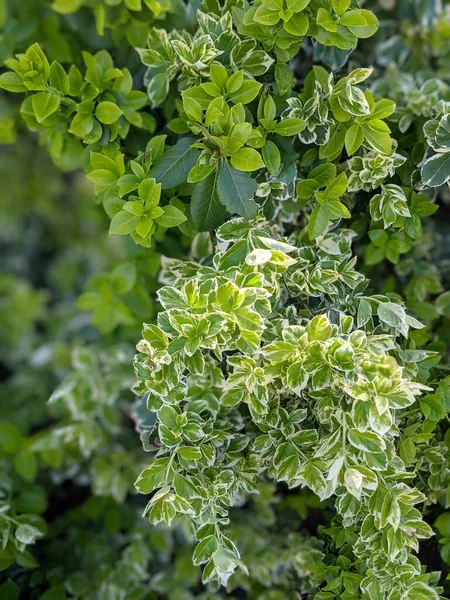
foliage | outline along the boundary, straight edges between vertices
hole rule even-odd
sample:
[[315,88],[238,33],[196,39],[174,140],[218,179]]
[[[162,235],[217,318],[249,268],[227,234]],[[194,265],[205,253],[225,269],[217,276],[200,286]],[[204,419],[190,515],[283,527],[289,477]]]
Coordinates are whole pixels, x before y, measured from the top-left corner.
[[448,595],[450,476],[448,423],[450,388],[447,365],[450,317],[448,231],[450,164],[450,37],[446,7],[439,1],[360,0],[188,0],[26,0],[21,3],[0,0],[1,117],[0,138],[5,145],[0,171],[9,188],[1,191],[0,241],[5,258],[0,278],[2,407],[0,426],[0,597],[54,600],[235,598],[337,600],[434,600]]

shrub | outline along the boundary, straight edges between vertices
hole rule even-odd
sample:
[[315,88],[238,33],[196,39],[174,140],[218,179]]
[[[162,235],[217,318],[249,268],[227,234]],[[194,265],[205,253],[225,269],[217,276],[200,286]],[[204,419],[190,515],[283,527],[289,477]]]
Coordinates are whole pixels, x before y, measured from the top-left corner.
[[[446,367],[449,309],[446,207],[450,177],[450,98],[446,12],[439,2],[332,0],[280,0],[179,2],[144,0],[31,0],[21,4],[0,2],[3,107],[0,135],[8,147],[2,168],[12,190],[2,192],[6,270],[0,281],[4,414],[0,423],[0,456],[4,474],[0,482],[0,593],[6,598],[80,599],[235,598],[342,600],[431,600],[445,597],[450,534],[448,527],[450,378]],[[54,164],[33,145],[36,137]]]

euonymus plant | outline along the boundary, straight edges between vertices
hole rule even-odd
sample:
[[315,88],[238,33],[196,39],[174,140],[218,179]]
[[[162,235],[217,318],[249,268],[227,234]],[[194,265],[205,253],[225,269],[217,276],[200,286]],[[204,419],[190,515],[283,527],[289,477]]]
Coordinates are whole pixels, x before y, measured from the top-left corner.
[[[445,565],[450,563],[449,377],[446,364],[450,309],[448,235],[450,164],[450,37],[447,8],[437,0],[187,0],[28,0],[21,6],[1,0],[0,88],[5,91],[0,118],[0,139],[8,145],[32,132],[64,176],[45,163],[56,188],[35,184],[36,193],[22,203],[5,198],[6,273],[0,280],[1,332],[6,342],[0,356],[5,373],[4,396],[15,397],[0,424],[0,460],[6,474],[0,485],[0,597],[54,600],[235,598],[337,600],[436,600],[446,597]],[[13,180],[14,197],[26,198],[23,179]],[[77,568],[56,557],[72,551],[76,547]],[[70,505],[55,514],[52,506],[68,497]],[[24,149],[17,162],[26,170],[30,154]],[[84,558],[94,543],[100,554],[91,560]],[[30,212],[32,237],[22,236]],[[24,392],[35,389],[35,409]],[[84,203],[87,185],[95,200]],[[72,172],[83,169],[89,183]]]

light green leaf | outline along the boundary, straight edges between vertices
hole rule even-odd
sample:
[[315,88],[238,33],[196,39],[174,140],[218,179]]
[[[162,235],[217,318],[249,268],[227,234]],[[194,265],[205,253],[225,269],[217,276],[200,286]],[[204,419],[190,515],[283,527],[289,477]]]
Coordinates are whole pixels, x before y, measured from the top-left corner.
[[26,92],[28,88],[24,85],[22,79],[18,73],[12,72],[7,72],[0,75],[0,89],[3,89],[9,92],[20,93]]
[[60,98],[55,94],[50,93],[46,92],[39,92],[32,96],[32,104],[36,119],[40,124],[49,116],[58,110],[60,105]]
[[281,162],[281,158],[280,153],[277,146],[270,140],[266,140],[265,144],[262,148],[262,155],[265,163],[268,170],[271,175],[275,175],[280,167]]
[[347,188],[348,181],[346,173],[343,172],[327,186],[323,193],[327,201],[330,200],[336,200],[342,196],[346,192]]
[[332,163],[326,163],[314,168],[310,171],[308,175],[308,179],[312,179],[318,182],[318,187],[324,187],[328,185],[332,181],[336,178],[336,166]]
[[347,11],[351,4],[351,0],[332,0],[333,8],[335,12],[338,16],[342,15]]
[[115,214],[111,221],[109,232],[110,234],[123,235],[129,234],[133,232],[138,222],[140,217],[133,215],[126,211],[122,210]]
[[286,380],[288,385],[295,394],[300,395],[302,390],[306,387],[309,378],[308,374],[301,363],[294,363],[288,367],[286,376]]
[[159,202],[161,194],[161,183],[156,183],[156,180],[153,178],[146,178],[139,183],[138,190],[139,197],[143,200],[145,207],[152,207],[156,206]]
[[158,224],[163,227],[174,227],[179,225],[187,220],[187,218],[181,210],[172,205],[168,205],[163,207],[164,214],[160,216],[155,219]]
[[251,172],[265,167],[264,163],[258,151],[252,148],[245,147],[240,149],[235,153],[231,157],[230,161],[234,168],[240,171]]
[[258,95],[262,87],[262,84],[253,80],[246,79],[238,90],[230,94],[231,101],[235,104],[241,103],[245,105],[249,103],[255,99]]
[[199,565],[204,564],[210,560],[216,551],[218,547],[218,543],[216,538],[213,534],[205,537],[199,542],[195,548],[193,556],[193,565]]
[[365,25],[355,26],[349,26],[348,28],[357,38],[364,39],[368,38],[374,35],[378,29],[379,25],[378,20],[374,13],[370,11],[362,8],[359,12],[361,16],[365,19]]
[[385,443],[381,436],[373,432],[367,431],[361,432],[356,429],[350,429],[348,432],[348,440],[352,446],[356,448],[365,452],[374,453],[382,451],[386,448]]
[[203,113],[202,108],[199,102],[197,102],[194,98],[187,96],[183,96],[183,108],[186,114],[189,119],[198,123],[202,123],[203,119]]
[[166,478],[168,469],[170,462],[170,458],[158,458],[147,468],[143,471],[135,482],[135,486],[138,491],[143,494],[148,494],[152,492],[157,488],[161,487],[164,483]]
[[290,9],[295,13],[301,12],[303,10],[310,4],[311,0],[287,0],[286,4],[288,9]]
[[212,64],[210,68],[210,74],[212,82],[221,90],[226,84],[228,80],[228,73],[226,69],[222,65],[218,64]]
[[70,14],[74,13],[80,9],[84,2],[84,0],[55,0],[51,6],[51,8],[56,12],[62,14]]
[[162,71],[164,72],[158,73],[151,78],[147,87],[147,91],[149,99],[153,108],[161,105],[163,103],[169,92],[169,77],[167,71]]
[[311,214],[308,225],[308,229],[309,233],[311,239],[316,239],[320,235],[325,232],[328,226],[330,214],[326,204],[316,206]]
[[330,32],[337,32],[337,24],[330,13],[324,8],[319,8],[317,14],[316,20],[317,24],[325,29]]
[[301,132],[305,129],[306,125],[304,121],[300,119],[296,118],[286,118],[276,125],[274,132],[280,135],[288,137],[293,136]]
[[54,61],[50,68],[50,84],[64,95],[68,95],[70,91],[70,83],[69,78],[66,72],[59,62]]
[[378,119],[373,119],[361,125],[364,131],[365,138],[370,145],[376,150],[387,155],[392,154],[392,144],[389,127],[382,121]]
[[102,123],[108,125],[115,123],[120,117],[123,113],[119,106],[112,102],[108,101],[104,101],[99,103],[96,109],[95,114],[98,120]]
[[320,184],[316,179],[308,179],[297,182],[296,187],[296,192],[299,198],[303,200],[309,200],[315,192],[320,188]]
[[36,477],[38,465],[36,456],[30,452],[22,451],[17,454],[14,458],[14,467],[18,474],[26,481],[30,483],[34,481]]
[[286,22],[283,23],[283,26],[286,31],[292,35],[300,37],[304,36],[308,32],[309,24],[309,20],[307,16],[303,13],[296,13]]
[[345,136],[345,144],[346,150],[349,156],[353,154],[359,149],[362,144],[364,140],[364,132],[363,128],[359,125],[355,124],[348,129]]
[[345,125],[341,123],[338,123],[332,126],[329,141],[324,145],[320,147],[319,152],[319,158],[324,159],[333,160],[339,156],[344,146],[345,141],[346,129]]

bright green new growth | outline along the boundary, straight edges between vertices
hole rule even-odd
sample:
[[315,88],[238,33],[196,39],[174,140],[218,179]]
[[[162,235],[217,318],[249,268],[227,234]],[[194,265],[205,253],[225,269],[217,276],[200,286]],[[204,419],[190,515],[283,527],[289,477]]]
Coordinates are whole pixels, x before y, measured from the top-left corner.
[[[65,172],[82,165],[109,220],[109,234],[126,238],[127,257],[107,273],[94,273],[76,304],[106,336],[107,354],[75,348],[71,373],[51,397],[51,405],[64,404],[70,417],[29,446],[22,439],[13,450],[16,471],[26,479],[21,443],[34,456],[52,449],[52,435],[64,440],[58,468],[67,445],[88,461],[92,494],[124,503],[141,468],[135,487],[149,498],[145,512],[153,526],[179,526],[194,545],[192,563],[202,574],[206,600],[231,590],[264,600],[304,596],[316,600],[439,600],[439,573],[427,571],[418,558],[419,544],[434,534],[423,513],[430,504],[450,505],[447,426],[450,386],[441,363],[448,336],[435,324],[450,314],[444,276],[430,259],[435,234],[423,220],[435,213],[440,187],[450,182],[450,91],[444,66],[440,80],[431,69],[383,67],[413,52],[415,37],[405,28],[406,47],[400,57],[384,41],[364,42],[380,29],[372,7],[384,18],[384,28],[392,38],[388,3],[353,0],[280,0],[179,2],[147,0],[55,0],[51,9],[62,15],[89,14],[98,32],[118,48],[83,52],[77,61],[51,61],[38,43],[4,61],[9,70],[0,75],[0,89],[27,94],[20,111],[28,128],[39,133],[54,162]],[[136,326],[145,323],[134,364],[138,382],[133,388],[139,398],[131,414],[146,451],[155,453],[150,461],[121,442],[121,391],[132,384],[122,370],[129,358],[118,343],[137,339]],[[0,507],[0,518],[7,522],[6,550],[19,552],[23,567],[33,565],[29,547],[46,534],[45,522]],[[289,521],[291,538],[272,531],[285,508],[299,514],[302,501],[317,502],[325,516],[316,540]],[[140,574],[151,559],[142,557],[147,538],[130,529]],[[442,63],[436,39],[444,26],[431,17],[424,36]],[[444,548],[450,538],[443,512],[438,522]],[[263,564],[262,549],[271,539],[276,557]],[[150,593],[170,594],[155,577]],[[137,584],[136,599],[146,600],[146,586]],[[152,295],[162,308],[154,317]]]

